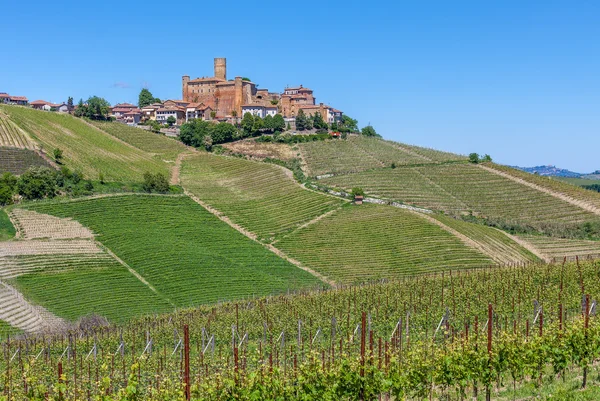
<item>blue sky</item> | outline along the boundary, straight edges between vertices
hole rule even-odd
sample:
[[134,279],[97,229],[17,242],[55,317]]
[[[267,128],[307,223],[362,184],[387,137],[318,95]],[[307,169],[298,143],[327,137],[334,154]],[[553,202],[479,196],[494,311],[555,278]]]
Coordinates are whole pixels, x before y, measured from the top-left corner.
[[163,2],[42,2],[24,3],[4,0],[2,7],[3,32],[0,38],[0,92],[58,102],[72,95],[76,100],[93,95],[105,96],[112,104],[125,101],[136,103],[139,90],[146,85],[159,98],[181,98],[181,75],[212,76],[213,57],[228,57],[228,76],[247,76],[264,88],[281,92],[286,85],[302,84],[313,89],[318,102],[325,102],[358,119],[361,126],[371,123],[384,138],[466,154],[471,152],[488,153],[499,163],[525,165],[552,164],[584,173],[600,168],[597,156],[600,138],[600,1],[392,1],[308,1],[300,2],[205,2],[191,1]]

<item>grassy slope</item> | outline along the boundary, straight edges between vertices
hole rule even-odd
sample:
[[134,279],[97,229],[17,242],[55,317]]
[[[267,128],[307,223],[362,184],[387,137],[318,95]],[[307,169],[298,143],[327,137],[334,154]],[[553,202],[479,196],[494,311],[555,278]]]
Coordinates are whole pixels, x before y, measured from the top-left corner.
[[299,145],[305,161],[308,175],[315,176],[329,173],[340,174],[357,172],[384,167],[388,167],[393,163],[397,165],[411,165],[427,163],[435,163],[464,160],[464,157],[444,152],[386,141],[376,138],[351,135],[345,140],[334,140],[305,143]]
[[433,217],[476,242],[485,249],[486,253],[496,255],[494,259],[501,263],[507,264],[516,263],[539,262],[538,258],[499,230],[483,225],[466,222],[436,213]]
[[552,177],[552,179],[563,182],[578,186],[594,185],[595,183],[596,185],[600,184],[600,180],[595,179],[581,178],[577,178],[557,177]]
[[295,258],[337,281],[349,283],[382,278],[390,278],[410,274],[448,269],[454,269],[486,266],[493,263],[491,259],[468,247],[455,237],[434,224],[427,222],[413,213],[396,208],[372,205],[344,207],[332,215],[294,233],[277,243],[276,246]]
[[596,216],[582,209],[554,197],[469,164],[446,164],[379,170],[329,178],[322,180],[324,184],[348,189],[354,186],[362,186],[368,194],[428,208],[449,211],[471,211],[488,217],[531,224],[563,222],[578,222],[596,220]]
[[183,186],[202,200],[225,214],[236,223],[267,241],[275,239],[318,216],[341,205],[343,201],[303,189],[278,166],[229,157],[222,157],[200,152],[185,159],[181,170],[181,181]]
[[13,238],[15,235],[16,231],[4,209],[0,209],[0,241],[4,241]]
[[316,285],[317,281],[314,277],[284,261],[226,225],[187,197],[137,196],[119,196],[98,199],[31,205],[31,209],[61,217],[72,217],[98,234],[98,239],[139,273],[164,296],[178,306],[185,306],[256,295],[262,295]]
[[82,171],[86,177],[96,179],[101,172],[106,180],[123,181],[141,181],[143,173],[147,171],[168,174],[168,166],[147,153],[116,139],[112,136],[90,126],[83,121],[69,115],[39,111],[27,108],[14,106],[0,106],[0,111],[9,116],[11,121],[15,123],[43,145],[44,150],[51,153],[55,148],[63,149],[64,162],[70,169]]
[[94,121],[92,124],[113,136],[139,149],[156,156],[160,160],[170,162],[174,162],[178,154],[186,150],[186,146],[178,140],[169,138],[161,134],[157,134],[138,128],[132,127],[116,122],[106,122]]

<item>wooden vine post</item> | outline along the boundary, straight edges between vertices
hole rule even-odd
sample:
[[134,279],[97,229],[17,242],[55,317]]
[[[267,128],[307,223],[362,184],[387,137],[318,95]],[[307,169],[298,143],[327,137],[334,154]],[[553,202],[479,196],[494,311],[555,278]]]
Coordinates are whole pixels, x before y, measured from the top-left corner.
[[[487,342],[488,358],[489,356],[488,363],[488,367],[491,371],[491,365],[492,343],[492,337],[493,333],[492,329],[493,321],[493,312],[492,305],[490,302],[488,305],[488,314],[487,337]],[[486,401],[491,401],[491,389],[489,384],[486,384]]]
[[185,394],[186,400],[191,400],[190,383],[190,355],[189,332],[189,326],[184,324],[184,372]]

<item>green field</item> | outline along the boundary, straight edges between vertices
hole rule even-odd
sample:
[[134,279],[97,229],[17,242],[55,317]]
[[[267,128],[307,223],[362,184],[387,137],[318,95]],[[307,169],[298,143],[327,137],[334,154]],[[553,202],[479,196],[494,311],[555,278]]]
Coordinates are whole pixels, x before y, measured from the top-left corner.
[[[348,190],[356,186],[362,187],[369,195],[398,201],[408,204],[438,210],[454,212],[473,212],[484,217],[533,225],[563,223],[579,223],[598,219],[595,215],[555,197],[493,173],[471,164],[457,164],[431,165],[415,167],[402,167],[351,174],[323,179],[318,182],[334,187],[340,187]],[[577,190],[585,190],[573,187]]]
[[226,215],[235,223],[256,234],[261,240],[269,242],[292,230],[318,216],[338,207],[345,202],[338,199],[303,189],[281,168],[274,165],[230,157],[217,156],[206,153],[200,153],[184,159],[181,174],[182,185],[197,197]]
[[331,215],[283,239],[275,245],[296,259],[334,280],[345,283],[359,282],[384,278],[391,278],[418,273],[452,269],[464,269],[487,266],[495,263],[490,258],[463,244],[460,240],[436,225],[425,220],[414,213],[393,207],[373,205],[345,207]]
[[4,209],[0,209],[0,241],[4,241],[13,238],[15,235],[16,231]]
[[317,176],[327,174],[340,174],[357,172],[384,167],[389,167],[393,163],[397,165],[411,165],[466,160],[463,156],[414,146],[406,145],[380,139],[354,135],[350,135],[346,140],[333,140],[303,143],[298,145],[306,165],[306,173],[310,176]]
[[519,235],[519,237],[530,243],[544,254],[559,261],[566,257],[570,260],[574,259],[576,257],[585,258],[589,256],[596,258],[600,257],[600,241],[557,238],[535,235]]
[[124,124],[115,122],[109,122],[93,121],[92,124],[113,136],[139,149],[156,156],[160,160],[170,162],[174,162],[178,154],[187,149],[186,146],[178,140],[169,138],[162,134],[158,134],[138,128],[128,126]]
[[[187,306],[257,295],[263,295],[318,285],[316,278],[277,257],[262,246],[240,234],[225,224],[187,197],[136,195],[127,195],[56,203],[30,204],[27,208],[60,217],[71,217],[93,230],[97,235],[97,239],[148,281],[162,297],[177,306]],[[86,276],[74,274],[63,276],[85,287]],[[57,292],[61,292],[58,279],[47,276]],[[103,294],[96,295],[88,288],[88,297],[96,297],[102,303]],[[30,284],[19,277],[22,288],[28,288]],[[81,301],[78,297],[69,298],[74,305]],[[63,296],[70,296],[62,288]],[[41,291],[45,284],[37,286]],[[153,311],[149,306],[147,312]]]
[[18,329],[1,320],[0,321],[0,339],[3,340],[9,335],[13,335],[20,334],[21,330]]
[[0,106],[0,111],[8,116],[12,122],[17,125],[40,143],[47,154],[51,154],[55,148],[60,148],[63,152],[64,164],[73,170],[79,170],[88,178],[96,180],[101,172],[106,180],[127,182],[134,181],[141,181],[144,172],[149,171],[154,173],[159,172],[168,176],[169,172],[168,165],[158,160],[148,153],[129,145],[102,131],[89,125],[83,120],[64,114],[45,112],[17,106]]

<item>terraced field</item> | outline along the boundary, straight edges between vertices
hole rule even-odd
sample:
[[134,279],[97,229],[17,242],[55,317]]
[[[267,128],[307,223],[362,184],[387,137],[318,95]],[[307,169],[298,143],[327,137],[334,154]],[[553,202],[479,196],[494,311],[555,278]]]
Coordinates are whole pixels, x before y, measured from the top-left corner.
[[491,256],[498,264],[513,264],[535,262],[539,262],[540,259],[499,230],[484,225],[469,223],[439,214],[434,214],[431,216],[445,225],[457,231],[471,240],[486,254]]
[[288,171],[274,165],[228,157],[217,156],[206,153],[198,153],[185,159],[182,165],[181,180],[183,186],[200,199],[226,215],[235,223],[256,234],[259,239],[268,242],[276,239],[318,216],[338,207],[344,203],[342,200],[306,190],[301,187],[289,176]]
[[595,215],[583,209],[552,196],[470,164],[451,164],[418,166],[365,172],[328,178],[320,181],[326,185],[348,189],[357,186],[362,187],[368,194],[427,208],[455,212],[465,212],[469,211],[492,218],[535,225],[560,223],[577,223],[598,219]]
[[342,174],[353,173],[383,167],[389,167],[393,162],[397,165],[416,165],[421,164],[465,160],[463,156],[387,141],[379,139],[354,135],[350,135],[346,140],[335,140],[304,143],[298,145],[306,165],[306,173],[310,176],[317,176],[327,174]]
[[332,215],[294,233],[278,242],[276,246],[291,256],[337,282],[348,283],[359,282],[381,278],[390,278],[418,273],[452,269],[465,269],[490,265],[494,263],[491,258],[467,246],[454,236],[436,225],[431,223],[414,213],[396,208],[374,205],[344,207]]
[[178,155],[182,152],[186,150],[186,146],[178,140],[169,138],[161,134],[158,134],[138,128],[128,126],[124,124],[115,122],[109,122],[93,121],[92,124],[100,129],[117,138],[139,149],[156,156],[161,160],[170,162],[174,162]]
[[[292,289],[311,287],[320,283],[315,277],[279,258],[259,244],[241,235],[187,197],[138,195],[125,195],[93,199],[85,199],[68,202],[57,202],[28,205],[29,209],[64,218],[73,218],[94,231],[98,240],[112,251],[165,299],[179,307],[214,302],[225,299],[238,299],[243,297],[283,292]],[[77,296],[70,296],[77,291],[64,292],[64,283],[81,291],[87,291],[87,298],[99,303],[107,296],[103,291],[96,295],[88,280],[97,279],[92,272],[85,273],[74,271],[64,275],[64,281],[46,274],[39,286],[19,277],[19,284],[24,291],[36,291],[38,297],[56,297],[45,301],[49,304],[59,303],[60,294],[68,299],[61,302],[77,305],[80,301]],[[137,308],[150,312],[168,306],[148,304]],[[107,287],[115,287],[120,278],[106,278]]]
[[590,256],[596,258],[600,256],[600,241],[580,240],[567,239],[529,235],[519,235],[520,238],[530,243],[536,248],[549,257],[560,261],[565,257],[572,261],[576,256],[583,258]]
[[8,119],[6,115],[0,113],[0,147],[6,147],[26,149],[36,149],[35,143],[29,136]]
[[17,175],[24,173],[29,168],[42,166],[50,168],[54,168],[50,164],[33,150],[7,147],[0,147],[0,174],[7,172]]
[[105,179],[124,182],[141,181],[144,172],[149,171],[154,173],[159,172],[168,175],[168,165],[154,158],[149,154],[125,143],[77,118],[64,114],[44,112],[22,107],[12,106],[0,106],[0,112],[8,116],[10,120],[42,144],[45,151],[50,152],[57,147],[63,150],[64,163],[73,170],[80,170],[86,177],[97,179],[100,172],[104,175]]

